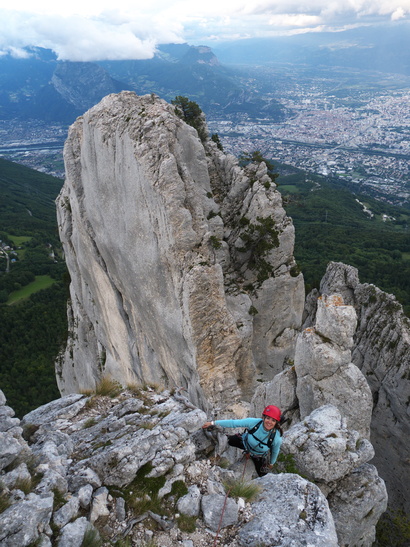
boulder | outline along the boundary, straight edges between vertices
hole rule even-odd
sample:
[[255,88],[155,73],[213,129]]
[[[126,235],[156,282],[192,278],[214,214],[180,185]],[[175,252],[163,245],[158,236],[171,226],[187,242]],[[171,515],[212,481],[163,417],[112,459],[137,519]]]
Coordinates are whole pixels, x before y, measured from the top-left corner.
[[346,545],[358,547],[370,547],[374,544],[376,532],[375,527],[379,519],[387,507],[387,493],[384,481],[379,477],[376,469],[373,465],[363,464],[339,481],[336,487],[328,497],[329,506],[335,522],[340,545]]
[[201,506],[204,522],[212,531],[216,531],[237,523],[238,519],[238,504],[231,498],[226,499],[224,495],[220,494],[211,494],[209,495],[204,495],[201,500]]
[[250,507],[250,521],[239,529],[239,545],[253,547],[260,545],[288,546],[293,545],[311,545],[317,547],[338,547],[338,541],[332,516],[326,499],[318,487],[299,476],[285,473],[278,475],[269,474],[255,481],[262,487],[262,492]]
[[18,546],[25,547],[36,542],[42,532],[47,529],[52,515],[53,507],[53,495],[50,493],[48,497],[42,497],[32,493],[24,499],[12,505],[0,514],[0,544],[4,547],[14,547]]
[[374,451],[370,442],[357,432],[348,429],[345,420],[338,409],[332,405],[326,405],[315,410],[301,422],[293,426],[284,434],[282,446],[283,453],[292,454],[297,467],[302,475],[313,481],[324,483],[331,483],[339,480],[344,477],[362,464],[368,462],[374,455]]

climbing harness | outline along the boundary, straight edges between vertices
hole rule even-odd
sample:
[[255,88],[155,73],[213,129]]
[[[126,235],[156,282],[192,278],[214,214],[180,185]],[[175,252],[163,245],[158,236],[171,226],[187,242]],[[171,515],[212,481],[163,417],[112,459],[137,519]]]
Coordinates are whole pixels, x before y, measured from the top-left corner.
[[262,448],[266,447],[270,450],[274,441],[277,429],[272,430],[266,443],[257,437],[255,433],[259,428],[263,422],[261,419],[256,425],[246,431],[242,438],[245,446],[249,451],[250,449],[247,439],[250,434],[258,443],[261,449]]

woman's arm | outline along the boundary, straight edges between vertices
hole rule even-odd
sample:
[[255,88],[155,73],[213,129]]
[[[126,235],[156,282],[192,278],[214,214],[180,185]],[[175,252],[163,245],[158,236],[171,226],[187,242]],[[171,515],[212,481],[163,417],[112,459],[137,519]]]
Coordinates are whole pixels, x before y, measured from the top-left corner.
[[230,428],[243,427],[248,428],[252,427],[261,420],[257,418],[247,418],[245,419],[238,419],[209,421],[203,424],[202,428],[206,428],[215,425],[225,428]]

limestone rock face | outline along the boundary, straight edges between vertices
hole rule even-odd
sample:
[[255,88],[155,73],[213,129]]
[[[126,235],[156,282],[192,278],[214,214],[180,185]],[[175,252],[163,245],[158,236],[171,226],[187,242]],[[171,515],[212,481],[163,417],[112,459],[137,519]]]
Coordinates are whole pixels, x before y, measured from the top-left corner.
[[335,489],[328,497],[329,506],[335,522],[340,545],[350,545],[360,547],[374,544],[375,538],[375,527],[381,514],[387,509],[387,495],[385,483],[379,476],[375,467],[366,463],[356,469],[349,475],[340,481]]
[[251,164],[242,170],[234,158],[221,153],[213,142],[201,143],[196,131],[175,115],[174,107],[154,96],[139,97],[129,91],[115,95],[109,95],[75,122],[70,129],[64,152],[67,178],[57,202],[59,230],[71,278],[69,310],[69,341],[56,366],[58,386],[63,394],[92,389],[103,375],[109,375],[124,384],[135,381],[185,387],[191,400],[204,408],[209,404],[222,406],[242,399],[249,400],[257,378],[270,379],[293,357],[296,333],[301,324],[304,296],[303,277],[298,273],[293,257],[294,229],[281,204],[281,196],[268,176],[265,164]]
[[[339,263],[330,263],[320,286],[320,295],[337,293],[343,296],[345,303],[354,307],[357,315],[357,322],[352,349],[352,361],[361,371],[366,378],[373,396],[373,410],[371,426],[371,441],[375,449],[375,457],[373,462],[386,483],[390,504],[410,512],[410,505],[408,493],[410,486],[410,449],[408,440],[410,436],[410,409],[409,405],[410,389],[410,321],[404,314],[402,308],[393,295],[387,294],[373,285],[360,283],[356,268]],[[308,297],[311,303],[304,327],[314,323],[314,308],[319,292]]]
[[367,464],[374,457],[374,450],[369,440],[365,438],[358,432],[347,427],[347,421],[334,405],[325,405],[315,410],[308,416],[284,433],[282,448],[284,453],[291,456],[299,472],[317,485],[326,497],[335,523],[339,545],[355,547],[372,547],[375,537],[375,527],[379,519],[387,507],[387,494],[384,481],[379,477],[376,468]]
[[305,417],[315,409],[325,404],[332,404],[338,407],[347,420],[349,427],[358,431],[364,436],[369,438],[372,409],[372,398],[370,389],[366,379],[360,371],[351,361],[351,354],[350,349],[353,344],[353,336],[356,326],[356,314],[353,307],[344,305],[343,299],[338,295],[325,296],[318,298],[317,307],[316,322],[314,327],[306,328],[298,338],[296,347],[295,360],[295,369],[297,377],[297,386],[296,391],[299,402],[301,417]]

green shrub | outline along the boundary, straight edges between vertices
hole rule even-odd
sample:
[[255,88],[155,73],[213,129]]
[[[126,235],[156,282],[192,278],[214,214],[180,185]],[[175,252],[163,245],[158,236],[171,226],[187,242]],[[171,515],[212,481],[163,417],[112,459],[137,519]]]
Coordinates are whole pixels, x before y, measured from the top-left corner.
[[398,510],[399,511],[388,511],[383,514],[376,526],[376,538],[375,547],[405,547],[410,545],[410,516],[406,514],[402,511]]
[[214,249],[218,249],[221,248],[222,244],[220,240],[217,236],[213,235],[211,236],[210,236],[209,240],[211,244]]

